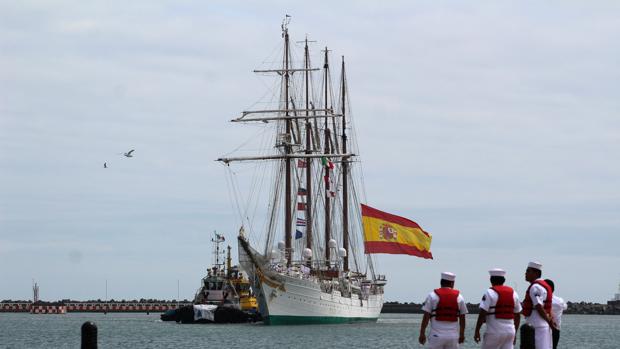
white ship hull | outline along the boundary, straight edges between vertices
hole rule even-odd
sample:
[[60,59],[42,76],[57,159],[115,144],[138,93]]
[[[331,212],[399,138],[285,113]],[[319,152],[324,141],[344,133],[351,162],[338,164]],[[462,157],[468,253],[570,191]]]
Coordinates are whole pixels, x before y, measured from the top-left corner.
[[377,321],[383,305],[383,294],[369,295],[362,300],[357,294],[353,294],[349,297],[343,297],[339,291],[334,291],[330,293],[323,292],[318,284],[311,280],[298,279],[281,275],[280,279],[283,283],[284,292],[281,288],[275,288],[263,282],[261,285],[265,322],[272,325],[283,324],[341,323],[363,321]]
[[364,292],[358,289],[358,292],[351,292],[351,296],[343,296],[340,291],[325,292],[321,288],[318,278],[300,273],[291,275],[270,270],[264,270],[259,272],[255,265],[262,265],[265,269],[269,269],[265,258],[240,237],[239,242],[239,258],[241,267],[245,270],[253,284],[254,290],[256,291],[259,310],[266,323],[271,325],[284,324],[343,323],[362,321],[376,321],[380,314],[384,301],[382,292],[371,293],[369,288]]

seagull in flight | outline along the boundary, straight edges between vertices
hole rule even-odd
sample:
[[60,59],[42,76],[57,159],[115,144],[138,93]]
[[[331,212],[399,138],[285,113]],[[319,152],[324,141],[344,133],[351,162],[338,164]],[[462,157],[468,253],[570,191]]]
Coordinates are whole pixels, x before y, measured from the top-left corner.
[[106,168],[107,168],[107,162],[104,162],[104,163],[103,167]]
[[125,153],[124,152],[124,156],[129,157],[133,157],[132,153],[134,152],[134,149],[133,149],[129,151]]

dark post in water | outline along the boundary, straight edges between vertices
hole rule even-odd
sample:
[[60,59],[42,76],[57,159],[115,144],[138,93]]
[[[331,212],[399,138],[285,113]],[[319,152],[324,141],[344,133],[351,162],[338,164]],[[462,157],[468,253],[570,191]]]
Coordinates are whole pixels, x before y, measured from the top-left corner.
[[83,323],[81,327],[81,349],[97,349],[97,326],[92,322],[88,321]]
[[532,326],[525,324],[521,326],[520,331],[521,336],[520,343],[520,349],[535,349],[535,330]]

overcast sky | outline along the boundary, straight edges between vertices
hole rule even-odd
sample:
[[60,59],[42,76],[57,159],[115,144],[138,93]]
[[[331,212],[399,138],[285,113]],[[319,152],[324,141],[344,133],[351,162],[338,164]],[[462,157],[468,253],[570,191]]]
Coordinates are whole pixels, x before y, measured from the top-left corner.
[[[213,160],[235,148],[253,133],[227,121],[259,100],[267,88],[252,72],[281,44],[280,23],[285,13],[293,15],[289,28],[294,41],[306,36],[347,57],[349,86],[370,205],[414,220],[433,235],[433,261],[406,256],[377,255],[379,273],[387,274],[386,300],[421,302],[438,283],[440,271],[453,271],[467,301],[478,302],[488,282],[487,269],[503,266],[508,272],[508,283],[523,294],[526,284],[522,275],[529,260],[542,261],[545,276],[555,280],[558,294],[568,300],[605,302],[614,295],[620,281],[620,31],[620,4],[616,1],[479,1],[465,4],[461,1],[368,1],[345,5],[326,1],[292,5],[290,1],[158,1],[0,1],[0,299],[28,299],[33,278],[40,284],[43,300],[104,298],[107,279],[109,298],[176,298],[179,279],[181,297],[191,299],[211,259],[210,233],[216,229],[233,242],[240,222],[233,213],[224,168]],[[135,148],[135,158],[124,158],[121,153]]]

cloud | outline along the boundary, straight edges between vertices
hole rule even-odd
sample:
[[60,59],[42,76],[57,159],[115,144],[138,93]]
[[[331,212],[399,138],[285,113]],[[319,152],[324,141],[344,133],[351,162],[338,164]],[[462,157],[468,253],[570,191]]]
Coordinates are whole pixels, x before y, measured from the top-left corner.
[[[226,183],[227,169],[213,160],[238,148],[245,153],[269,146],[270,139],[259,126],[244,127],[226,122],[241,111],[279,101],[276,95],[263,92],[274,84],[269,78],[252,76],[251,69],[274,64],[280,57],[280,22],[285,12],[293,15],[290,32],[297,41],[310,34],[314,65],[321,66],[321,48],[330,46],[334,77],[341,54],[346,57],[350,94],[369,204],[412,218],[433,233],[437,261],[421,261],[403,257],[376,256],[390,281],[386,298],[409,301],[421,298],[434,283],[437,272],[467,263],[472,269],[458,272],[468,295],[487,285],[483,272],[491,265],[507,265],[515,276],[533,255],[551,265],[570,300],[603,300],[615,290],[615,281],[594,293],[584,285],[595,283],[619,261],[611,246],[617,245],[620,167],[614,157],[620,150],[618,42],[618,3],[544,4],[532,1],[485,4],[442,4],[423,2],[359,3],[353,8],[347,4],[286,4],[279,2],[208,4],[199,2],[165,3],[134,1],[128,4],[56,2],[52,4],[28,2],[0,4],[0,234],[0,256],[19,262],[22,276],[0,267],[18,281],[0,287],[1,298],[23,298],[33,276],[41,277],[59,268],[75,271],[91,268],[88,285],[75,280],[46,280],[50,298],[66,298],[67,285],[84,300],[101,277],[115,278],[116,293],[141,298],[145,287],[129,282],[139,272],[152,279],[148,291],[165,298],[169,288],[157,284],[157,269],[177,274],[189,285],[199,280],[207,260],[186,257],[209,255],[208,233],[214,229],[234,236],[240,223]],[[577,283],[566,267],[573,257],[582,265],[599,265],[600,273],[589,272]],[[250,166],[235,169],[239,179],[257,170]],[[137,155],[130,160],[118,154],[134,147]],[[260,218],[259,208],[248,211]]]

